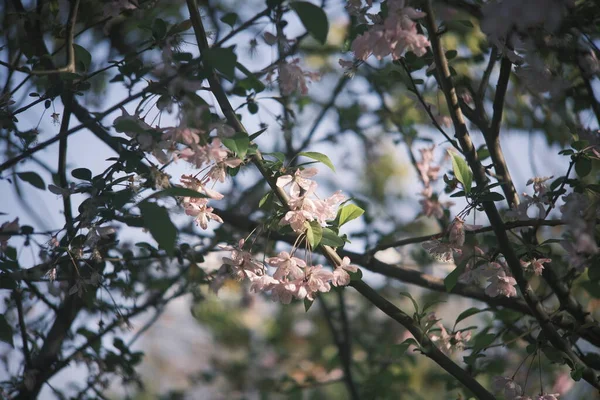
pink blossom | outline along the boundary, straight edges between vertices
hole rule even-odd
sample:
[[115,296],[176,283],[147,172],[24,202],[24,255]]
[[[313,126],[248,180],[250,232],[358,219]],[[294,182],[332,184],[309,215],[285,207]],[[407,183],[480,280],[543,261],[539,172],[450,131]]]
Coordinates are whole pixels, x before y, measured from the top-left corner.
[[188,145],[194,145],[199,143],[201,131],[197,129],[189,128],[179,128],[170,128],[165,131],[162,136],[162,140],[168,140]]
[[234,157],[230,157],[218,162],[212,167],[208,174],[209,177],[215,181],[224,182],[227,176],[227,168],[237,168],[242,164],[242,160]]
[[465,234],[464,221],[461,217],[456,217],[450,227],[449,234],[449,241],[452,246],[457,247],[463,247],[465,240]]
[[282,96],[288,96],[298,90],[299,90],[302,95],[306,95],[308,91],[307,81],[318,81],[320,78],[320,74],[315,72],[304,72],[298,65],[299,61],[298,57],[291,62],[283,62],[278,65],[278,80]]
[[523,393],[521,387],[511,378],[497,376],[493,378],[493,386],[495,391],[498,392],[503,391],[506,399],[513,399],[518,396],[519,396]]
[[453,254],[456,252],[460,255],[462,253],[461,249],[454,247],[449,243],[442,242],[438,240],[433,240],[431,241],[423,242],[422,247],[434,258],[439,261],[444,262],[453,262],[454,258]]
[[300,196],[302,191],[306,192],[314,189],[313,185],[316,185],[316,183],[309,179],[316,175],[319,171],[315,168],[307,168],[305,169],[297,169],[294,173],[294,175],[286,175],[280,176],[277,180],[276,185],[282,188],[290,184],[291,184],[290,191],[291,196],[297,197]]
[[267,274],[263,275],[257,275],[250,271],[246,270],[245,273],[248,277],[251,283],[249,290],[256,293],[272,290],[272,288],[281,282]]
[[481,279],[480,274],[480,265],[477,264],[486,259],[484,257],[485,254],[483,250],[476,246],[471,247],[467,247],[467,251],[462,254],[460,258],[456,262],[458,266],[466,259],[468,259],[465,269],[463,273],[459,278],[460,282],[469,283]]
[[443,352],[447,353],[452,347],[451,342],[451,337],[452,337],[441,323],[437,323],[440,329],[439,335],[431,335],[431,341],[438,344],[438,346]]
[[218,163],[225,160],[229,155],[229,150],[223,147],[219,138],[214,138],[211,142],[207,147],[208,153],[210,157],[214,162]]
[[485,293],[492,297],[497,297],[495,296],[502,295],[508,297],[516,297],[517,293],[516,288],[513,286],[516,285],[516,281],[513,277],[509,276],[508,277],[504,271],[499,271],[497,275],[492,275],[488,280],[491,284],[485,289]]
[[[216,191],[206,187],[207,181],[202,181],[198,179],[192,175],[182,175],[180,179],[184,186],[184,187],[198,192],[199,193],[203,194],[212,199],[219,200],[223,199],[224,195]],[[183,202],[193,202],[194,198],[188,197],[183,197]]]
[[297,288],[295,284],[290,282],[280,282],[273,285],[271,291],[271,298],[273,302],[278,301],[284,304],[290,304],[292,299],[294,295],[297,291]]
[[280,220],[279,225],[285,225],[289,224],[293,230],[297,233],[303,233],[306,229],[305,222],[310,221],[314,219],[311,213],[307,211],[303,210],[293,210],[287,212],[284,217]]
[[185,211],[187,215],[194,216],[197,224],[201,226],[202,229],[206,230],[208,227],[208,221],[213,220],[218,222],[223,223],[223,220],[217,215],[213,213],[214,209],[207,206],[208,200],[206,199],[195,199],[198,201],[185,203],[183,204]]
[[521,264],[523,268],[530,268],[533,270],[534,274],[538,276],[542,275],[544,267],[543,264],[546,263],[553,261],[549,258],[543,258],[539,259],[533,258],[533,259],[529,261],[525,261],[521,260]]
[[206,148],[202,146],[192,145],[191,147],[187,147],[181,150],[177,150],[173,151],[174,160],[182,159],[194,165],[198,168],[202,168],[206,164],[210,163],[210,158]]
[[536,177],[532,178],[527,181],[527,186],[534,184],[533,185],[533,186],[535,194],[541,197],[547,194],[548,188],[545,182],[553,178],[553,176],[549,176],[551,177]]
[[557,392],[562,394],[566,393],[574,386],[574,382],[569,373],[564,372],[559,374],[553,386],[552,390],[553,392]]
[[333,273],[332,284],[335,286],[344,286],[349,284],[351,279],[347,271],[354,273],[358,271],[358,267],[350,264],[351,261],[349,257],[344,257],[341,264],[334,269]]
[[338,204],[345,200],[345,196],[340,191],[336,191],[332,196],[323,200],[318,200],[318,199],[314,201],[315,209],[314,217],[320,224],[324,225],[326,221],[335,219],[337,215],[337,208]]
[[419,170],[424,186],[428,187],[432,181],[438,180],[440,169],[440,167],[432,164],[434,156],[433,151],[436,145],[432,145],[431,147],[427,148],[419,149],[421,156],[421,161],[416,162],[417,169]]
[[306,298],[310,300],[314,300],[314,294],[317,292],[328,292],[331,288],[329,281],[333,279],[333,273],[324,269],[321,265],[307,267],[305,271],[305,276],[303,279],[294,281],[297,287],[296,297],[300,299]]
[[284,252],[280,252],[278,256],[266,259],[266,263],[277,268],[276,272],[273,275],[274,278],[278,280],[282,280],[289,275],[294,279],[300,278],[304,276],[304,272],[303,268],[306,268],[306,263],[301,259],[292,256],[288,253],[283,251]]
[[243,250],[244,241],[242,238],[237,247],[230,247],[232,246],[225,247],[222,249],[231,251],[230,257],[223,257],[222,260],[224,265],[231,269],[231,273],[236,279],[240,280],[249,277],[264,276],[264,268],[262,264],[255,260],[250,252]]

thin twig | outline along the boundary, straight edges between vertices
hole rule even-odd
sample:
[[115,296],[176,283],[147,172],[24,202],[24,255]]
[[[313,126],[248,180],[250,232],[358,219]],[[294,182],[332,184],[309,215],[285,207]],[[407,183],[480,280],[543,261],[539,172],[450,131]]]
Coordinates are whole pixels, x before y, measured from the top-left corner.
[[[445,232],[439,232],[434,234],[398,240],[391,243],[382,243],[367,252],[369,254],[374,254],[379,251],[394,247],[400,247],[405,245],[424,242],[426,241],[438,239],[444,236]],[[508,230],[522,227],[541,226],[560,226],[565,224],[565,222],[561,220],[555,220],[533,219],[535,220],[514,221],[505,223],[504,228]],[[472,230],[465,231],[466,234],[470,235],[487,232],[490,232],[494,230],[493,225]]]

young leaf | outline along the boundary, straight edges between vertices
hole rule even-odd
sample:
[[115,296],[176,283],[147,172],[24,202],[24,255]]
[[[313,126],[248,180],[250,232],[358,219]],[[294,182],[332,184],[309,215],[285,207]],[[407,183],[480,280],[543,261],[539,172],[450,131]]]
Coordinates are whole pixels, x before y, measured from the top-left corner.
[[363,209],[353,204],[347,204],[340,208],[339,213],[339,227],[350,221],[360,217],[364,213]]
[[144,225],[149,231],[160,247],[164,249],[168,255],[172,256],[175,249],[177,229],[176,228],[170,219],[167,209],[154,203],[147,202],[143,202],[138,205],[140,209]]
[[472,307],[459,314],[455,322],[454,327],[460,322],[465,319],[473,315],[486,311],[488,311],[488,309],[481,309],[474,307]]
[[469,194],[471,190],[473,174],[466,162],[459,154],[449,153],[452,157],[453,170],[455,175],[459,182],[461,182],[466,193]]
[[324,164],[329,167],[329,168],[335,172],[335,168],[332,163],[328,156],[318,152],[301,152],[298,156],[303,156],[320,162]]
[[400,292],[399,295],[409,298],[413,304],[416,313],[420,312],[419,311],[419,308],[417,303],[410,293],[406,292]]
[[323,234],[323,229],[320,224],[316,221],[312,221],[309,223],[305,222],[307,229],[306,233],[307,239],[312,249],[314,249],[318,246],[321,241]]
[[326,15],[323,9],[309,2],[303,1],[297,1],[290,4],[290,7],[296,12],[302,23],[308,32],[310,34],[321,43],[325,45],[329,29],[329,23]]
[[20,172],[22,173],[17,173],[17,176],[22,180],[26,182],[39,189],[44,190],[46,189],[46,186],[43,180],[37,173],[33,172]]

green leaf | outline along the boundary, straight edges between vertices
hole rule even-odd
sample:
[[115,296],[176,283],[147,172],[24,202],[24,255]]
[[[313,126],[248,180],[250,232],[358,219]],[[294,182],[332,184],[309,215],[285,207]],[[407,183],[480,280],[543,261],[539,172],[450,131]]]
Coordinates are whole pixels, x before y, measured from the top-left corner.
[[92,57],[90,53],[83,47],[73,43],[74,54],[75,54],[76,65],[82,67],[83,71],[87,71],[91,65]]
[[472,307],[462,312],[457,318],[455,322],[454,327],[460,322],[469,317],[482,312],[488,311],[490,310],[485,309],[481,309],[474,307]]
[[344,246],[345,242],[342,238],[341,238],[332,230],[328,228],[323,228],[322,231],[322,235],[321,244],[324,245],[336,248]]
[[394,358],[398,358],[402,357],[411,345],[416,345],[418,348],[418,344],[414,339],[410,338],[399,344],[392,345],[391,352],[391,357]]
[[251,141],[257,138],[258,137],[268,129],[266,128],[264,128],[256,132],[249,136],[249,140]]
[[350,221],[360,217],[365,211],[361,208],[353,204],[347,204],[340,208],[338,216],[338,222],[339,220],[338,226],[341,226]]
[[308,32],[310,34],[321,43],[325,45],[329,29],[329,23],[326,15],[323,9],[309,2],[301,1],[297,1],[290,4],[290,7],[296,12],[302,23]]
[[575,166],[575,172],[576,170],[578,176],[582,178],[586,176],[591,172],[592,168],[592,164],[591,160],[587,157],[581,157],[576,161]]
[[237,56],[233,50],[233,46],[228,48],[210,48],[203,51],[202,57],[205,62],[220,72],[231,81],[233,81],[235,77],[235,69],[237,60]]
[[578,381],[582,379],[585,369],[583,366],[579,366],[579,364],[575,369],[571,371],[571,377],[574,381]]
[[306,233],[307,239],[312,249],[314,249],[318,246],[321,241],[323,234],[323,229],[320,224],[316,221],[311,221],[310,224],[307,220],[305,223],[307,227]]
[[548,346],[543,346],[542,351],[546,357],[553,363],[562,364],[568,363],[568,364],[572,365],[572,361],[568,354],[562,351]]
[[410,299],[414,307],[416,313],[420,312],[419,311],[419,308],[417,303],[410,293],[406,292],[400,292],[399,295],[406,297]]
[[335,168],[332,163],[328,156],[318,152],[301,152],[298,156],[303,156],[320,162],[324,164],[330,168],[331,170],[335,171]]
[[452,290],[456,285],[460,276],[464,272],[468,260],[464,260],[466,261],[462,263],[458,266],[449,274],[447,276],[444,280],[444,284],[447,291],[447,292],[451,292]]
[[503,195],[499,193],[495,192],[489,192],[487,193],[482,194],[477,198],[481,201],[493,201],[491,202],[501,201],[505,199]]
[[172,256],[174,252],[175,248],[177,231],[176,228],[170,219],[167,209],[154,203],[147,202],[143,202],[138,205],[139,206],[144,225],[149,231],[160,247],[164,249],[168,255]]
[[166,36],[167,32],[167,23],[162,19],[158,18],[156,19],[155,19],[152,25],[152,33],[153,37],[157,40],[161,40]]
[[271,191],[269,191],[260,199],[259,204],[259,208],[263,208],[263,206],[268,203],[271,198],[273,194],[273,192]]
[[600,282],[596,281],[586,281],[580,284],[593,298],[600,299]]
[[12,328],[8,323],[5,318],[4,314],[0,314],[0,341],[4,342],[8,344],[12,347],[14,348],[13,337],[13,333]]
[[224,145],[233,152],[240,158],[244,158],[248,150],[250,142],[250,139],[246,133],[241,132],[237,132],[233,137],[220,139]]
[[238,19],[238,15],[235,13],[231,12],[226,14],[219,20],[228,25],[232,28],[233,28]]
[[311,307],[314,302],[313,300],[309,300],[308,298],[304,298],[304,302],[305,312],[309,312],[308,311]]
[[479,160],[482,161],[489,157],[490,157],[490,153],[486,146],[484,145],[483,145],[479,147],[477,151],[477,155]]
[[182,197],[203,198],[207,198],[208,196],[195,190],[190,189],[181,187],[174,186],[169,188],[162,190],[149,196],[148,198],[155,198],[171,196],[172,197]]
[[16,175],[22,180],[26,182],[39,189],[44,190],[46,189],[46,186],[43,180],[37,173],[33,172],[21,172]]
[[452,161],[454,174],[459,182],[461,182],[466,193],[469,194],[471,190],[473,174],[466,162],[461,156],[452,152],[449,152],[452,158]]
[[9,246],[3,250],[5,256],[10,259],[13,260],[17,261],[17,251],[15,247]]
[[477,335],[474,339],[473,349],[473,353],[477,353],[486,348],[494,342],[497,336],[497,335],[493,334],[489,334],[485,333],[486,334],[481,334]]
[[237,149],[236,153],[239,158],[242,159],[244,158],[248,150],[249,144],[250,144],[250,140],[247,134],[243,132],[237,132],[233,137],[234,140],[236,144]]
[[71,174],[73,177],[82,180],[91,181],[92,177],[92,173],[89,169],[85,168],[77,168],[72,171]]
[[447,59],[450,60],[456,57],[457,55],[457,51],[455,50],[448,50],[445,54]]

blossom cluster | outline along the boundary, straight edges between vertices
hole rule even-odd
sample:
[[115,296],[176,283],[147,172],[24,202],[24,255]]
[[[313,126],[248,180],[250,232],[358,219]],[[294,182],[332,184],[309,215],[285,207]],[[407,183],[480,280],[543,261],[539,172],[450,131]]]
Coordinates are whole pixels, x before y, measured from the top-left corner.
[[[297,91],[304,95],[308,94],[308,82],[313,81],[319,81],[321,77],[321,74],[317,72],[303,70],[299,65],[300,59],[296,58],[289,62],[285,61],[285,60],[278,63],[276,69],[278,74],[277,79],[282,96],[288,96]],[[266,79],[268,82],[272,82],[275,69],[275,67],[268,72]]]
[[[324,269],[322,265],[311,265],[304,260],[294,256],[294,250],[291,254],[283,250],[276,257],[270,257],[265,260],[266,265],[256,260],[250,252],[243,249],[245,242],[242,238],[236,247],[228,246],[223,249],[231,251],[230,257],[223,257],[223,264],[211,286],[216,292],[226,277],[231,276],[239,280],[248,279],[250,283],[250,290],[254,292],[270,292],[273,301],[278,301],[284,304],[289,304],[293,298],[312,301],[319,292],[327,292],[331,289],[331,285],[342,286],[349,284],[350,280],[349,272],[355,272],[359,269],[351,263],[349,257],[344,257],[340,265],[337,265],[333,272]],[[276,269],[271,276],[268,272],[268,266]]]
[[[230,257],[224,257],[222,266],[213,283],[213,289],[217,289],[228,275],[240,280],[247,278],[250,282],[250,290],[256,292],[270,292],[273,301],[279,301],[284,304],[289,304],[293,298],[313,300],[318,292],[328,292],[332,286],[347,286],[350,282],[349,272],[357,272],[358,268],[350,264],[351,260],[346,256],[332,271],[325,270],[322,265],[313,265],[302,259],[294,256],[296,250],[295,246],[291,252],[281,251],[277,256],[267,258],[264,264],[255,260],[250,252],[243,249],[245,241],[241,240],[237,247],[226,247],[231,253]],[[275,184],[280,188],[288,188],[289,199],[288,204],[290,209],[280,221],[280,225],[290,225],[293,231],[302,236],[308,228],[310,222],[315,221],[322,225],[336,217],[338,205],[344,198],[340,191],[323,200],[318,198],[315,193],[318,184],[310,179],[317,174],[316,168],[296,169],[293,174],[281,175]],[[272,275],[268,273],[268,267],[275,269]]]
[[426,328],[428,328],[433,324],[439,328],[439,334],[430,335],[430,338],[433,342],[438,344],[439,349],[446,353],[449,353],[454,350],[461,351],[465,349],[467,342],[471,341],[472,334],[470,330],[460,330],[449,333],[441,322],[436,317],[433,313],[429,315]]
[[315,193],[317,187],[317,183],[309,179],[314,176],[317,172],[316,168],[306,168],[305,170],[297,169],[293,175],[289,174],[281,176],[277,179],[276,186],[282,188],[289,186],[289,192],[290,198],[288,204],[290,209],[280,221],[280,225],[289,225],[297,233],[304,233],[307,228],[307,223],[315,221],[324,226],[327,220],[332,220],[336,217],[338,205],[345,200],[345,196],[339,190],[331,196],[323,200],[318,198]]
[[360,1],[349,1],[347,7],[348,11],[366,22],[371,21],[368,30],[354,39],[352,49],[356,58],[365,61],[372,55],[379,60],[391,54],[393,59],[399,59],[405,51],[411,51],[418,56],[424,55],[430,45],[428,39],[417,31],[415,19],[423,18],[426,14],[411,7],[406,7],[406,0],[391,0],[387,1],[388,13],[384,20],[379,14],[370,14],[361,6]]
[[[534,397],[529,396],[525,395],[523,390],[520,385],[515,382],[513,378],[498,376],[494,378],[494,390],[498,392],[503,392],[505,400],[534,400]],[[535,400],[558,400],[560,394],[558,393],[550,394],[552,393],[541,393],[535,397]]]
[[[207,229],[209,220],[223,222],[221,218],[213,212],[213,208],[208,206],[209,200],[221,200],[225,196],[212,188],[216,182],[225,182],[228,168],[237,168],[243,163],[242,159],[235,157],[232,151],[225,147],[219,137],[210,137],[207,131],[183,126],[165,128],[161,130],[154,129],[137,117],[128,114],[124,109],[123,114],[115,120],[115,125],[130,123],[136,124],[137,129],[124,129],[124,133],[135,140],[143,151],[153,154],[160,164],[165,164],[171,160],[175,161],[184,160],[201,172],[195,175],[182,175],[181,180],[182,187],[198,192],[201,196],[186,196],[182,198],[182,204],[186,214],[194,217],[198,225],[203,229]],[[209,131],[215,130],[225,136],[230,135],[233,131],[222,125],[217,124],[209,127]],[[157,182],[161,180],[161,174],[157,174]]]

